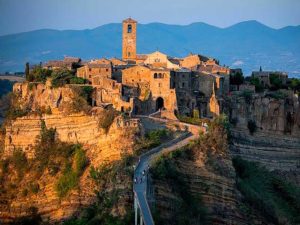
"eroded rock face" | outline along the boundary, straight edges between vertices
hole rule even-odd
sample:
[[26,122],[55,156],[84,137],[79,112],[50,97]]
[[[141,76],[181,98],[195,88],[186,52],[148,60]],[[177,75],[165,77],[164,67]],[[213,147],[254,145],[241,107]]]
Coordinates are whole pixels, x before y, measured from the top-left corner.
[[[74,96],[77,94],[75,89],[66,86],[59,88],[53,88],[49,84],[23,83],[18,83],[14,85],[14,93],[17,98],[20,107],[25,109],[29,107],[30,111],[27,116],[21,117],[7,123],[5,129],[5,133],[0,135],[1,159],[5,159],[12,155],[15,149],[19,149],[25,153],[26,157],[30,160],[35,158],[35,145],[41,133],[43,124],[47,129],[54,128],[56,137],[60,142],[64,142],[70,144],[81,144],[84,150],[89,163],[80,179],[78,187],[73,190],[65,197],[60,200],[55,189],[55,185],[61,173],[53,175],[47,168],[43,173],[38,180],[35,180],[37,169],[26,171],[21,180],[13,169],[7,168],[12,173],[5,177],[6,182],[15,186],[6,188],[5,192],[0,191],[0,222],[9,222],[21,217],[31,215],[33,207],[42,218],[42,219],[51,223],[63,220],[82,210],[86,206],[92,204],[96,199],[94,191],[96,187],[89,175],[90,169],[93,165],[96,169],[99,165],[121,159],[122,153],[132,154],[136,138],[143,133],[143,129],[139,120],[116,116],[108,127],[102,128],[99,122],[107,114],[103,114],[104,109],[99,107],[95,107],[91,109],[89,114],[65,112],[64,107],[74,100]],[[28,186],[28,181],[34,181],[39,187],[38,193],[30,192],[24,195],[24,188]],[[129,190],[128,186],[130,182],[118,184],[119,189]],[[124,212],[123,206],[117,206],[119,207],[115,213],[116,217],[120,215]],[[47,109],[51,109],[49,114],[44,113],[39,109]],[[1,190],[5,184],[0,184]],[[127,195],[124,199],[128,199]]]
[[34,147],[36,139],[41,130],[41,118],[45,121],[47,128],[56,128],[57,138],[64,142],[73,143],[81,143],[86,151],[86,155],[89,160],[89,165],[80,179],[79,188],[74,190],[65,198],[59,199],[55,190],[55,184],[57,180],[57,176],[52,176],[47,172],[37,181],[40,187],[38,194],[31,194],[26,197],[22,196],[22,187],[26,186],[26,177],[30,178],[30,172],[25,175],[26,176],[19,185],[19,189],[17,196],[11,197],[1,194],[0,213],[0,221],[11,221],[22,216],[29,215],[32,207],[37,208],[38,212],[44,220],[52,222],[56,221],[60,221],[71,216],[76,212],[93,203],[97,199],[94,192],[95,186],[88,174],[91,166],[97,167],[103,163],[121,159],[122,153],[132,153],[133,147],[135,140],[141,129],[140,124],[138,120],[127,120],[120,117],[116,118],[107,133],[99,127],[95,116],[89,116],[82,114],[77,114],[66,116],[59,114],[40,116],[31,116],[20,118],[13,122],[6,132],[5,155],[9,156],[15,148],[21,148],[29,158],[34,157]]
[[[300,114],[299,97],[291,93],[287,93],[287,97],[283,99],[279,99],[258,95],[253,95],[252,98],[247,100],[241,97],[232,99],[231,106],[231,120],[235,120],[235,124],[232,130],[232,139],[230,149],[233,154],[241,156],[245,159],[260,162],[268,168],[272,170],[291,171],[300,171]],[[254,121],[257,127],[254,133],[250,134],[248,127],[248,121],[250,120]]]
[[18,83],[14,84],[13,91],[19,98],[21,105],[26,106],[24,105],[29,105],[33,111],[37,109],[42,107],[47,108],[48,106],[52,109],[54,108],[58,108],[72,101],[75,94],[72,88],[69,87],[51,88],[50,84],[46,84],[38,83],[31,83],[26,82],[22,83]]
[[266,133],[275,134],[281,134],[288,135],[296,137],[300,137],[300,98],[296,95],[289,93],[288,97],[281,99],[277,99],[260,95],[253,94],[252,98],[247,100],[242,97],[234,97],[231,99],[230,106],[231,111],[230,115],[231,119],[236,121],[236,128],[242,129],[246,129],[249,120],[255,121],[257,127],[257,131]]
[[[252,212],[247,214],[241,209],[244,207],[242,194],[238,191],[235,180],[235,171],[232,165],[230,157],[224,155],[223,162],[224,163],[222,171],[217,171],[213,169],[205,162],[207,159],[205,154],[200,154],[195,160],[185,159],[180,159],[176,161],[181,177],[188,183],[189,189],[184,191],[191,193],[195,196],[201,196],[202,201],[200,205],[206,209],[207,223],[216,225],[227,224],[242,225],[247,224],[251,225],[255,224],[259,225],[270,224],[265,221],[259,215]],[[155,190],[155,201],[156,209],[167,224],[174,224],[174,217],[176,217],[176,211],[179,206],[176,193],[174,196],[174,191],[172,186],[163,180],[155,180],[154,188]]]

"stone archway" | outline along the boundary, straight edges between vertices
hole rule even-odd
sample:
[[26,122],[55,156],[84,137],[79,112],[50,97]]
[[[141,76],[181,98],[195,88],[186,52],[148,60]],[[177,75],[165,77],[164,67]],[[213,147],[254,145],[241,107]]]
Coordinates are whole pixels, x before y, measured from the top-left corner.
[[156,100],[156,111],[157,111],[164,108],[164,99],[162,97],[158,97]]

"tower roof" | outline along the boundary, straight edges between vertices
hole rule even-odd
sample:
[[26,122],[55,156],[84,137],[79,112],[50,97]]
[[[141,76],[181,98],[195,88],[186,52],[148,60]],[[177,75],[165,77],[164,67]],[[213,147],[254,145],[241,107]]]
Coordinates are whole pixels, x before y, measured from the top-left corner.
[[123,24],[124,22],[129,23],[136,23],[138,22],[132,19],[133,18],[128,18],[124,20],[123,19]]

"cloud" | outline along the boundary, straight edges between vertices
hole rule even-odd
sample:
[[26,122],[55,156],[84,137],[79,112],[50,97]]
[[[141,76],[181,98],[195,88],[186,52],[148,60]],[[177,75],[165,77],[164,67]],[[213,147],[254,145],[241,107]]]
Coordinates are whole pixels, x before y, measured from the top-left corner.
[[236,66],[240,66],[244,64],[245,63],[241,60],[238,60],[236,61],[231,65]]
[[51,53],[51,51],[49,50],[48,51],[44,51],[40,53],[43,55]]

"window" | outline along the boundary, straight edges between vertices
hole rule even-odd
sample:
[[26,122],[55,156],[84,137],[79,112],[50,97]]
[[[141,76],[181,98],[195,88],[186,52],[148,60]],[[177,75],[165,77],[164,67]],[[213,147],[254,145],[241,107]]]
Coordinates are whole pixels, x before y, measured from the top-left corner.
[[162,78],[162,74],[160,72],[158,75],[158,78]]
[[106,72],[108,72],[108,69],[106,69]]
[[185,83],[183,81],[182,85],[183,89],[185,87]]
[[158,87],[161,87],[161,83],[158,83]]
[[127,33],[132,33],[132,25],[130,23],[127,28]]
[[130,52],[127,53],[128,57],[130,57]]
[[154,73],[154,78],[157,78],[157,73]]

